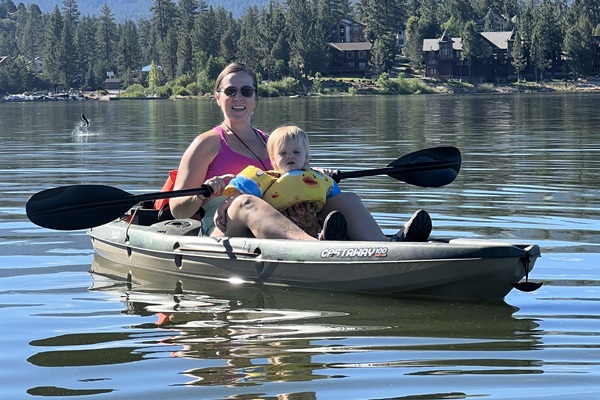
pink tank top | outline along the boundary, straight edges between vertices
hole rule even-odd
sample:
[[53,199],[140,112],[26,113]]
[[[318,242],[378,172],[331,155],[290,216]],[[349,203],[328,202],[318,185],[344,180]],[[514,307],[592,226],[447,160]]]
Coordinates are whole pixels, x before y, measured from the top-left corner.
[[[218,131],[221,138],[221,148],[218,153],[209,166],[206,175],[206,179],[226,174],[232,174],[236,175],[249,165],[252,165],[258,168],[267,170],[272,168],[271,162],[268,158],[260,161],[253,157],[251,158],[233,151],[229,146],[226,139],[226,133],[219,125],[214,128]],[[259,130],[255,131],[267,142],[268,136]]]

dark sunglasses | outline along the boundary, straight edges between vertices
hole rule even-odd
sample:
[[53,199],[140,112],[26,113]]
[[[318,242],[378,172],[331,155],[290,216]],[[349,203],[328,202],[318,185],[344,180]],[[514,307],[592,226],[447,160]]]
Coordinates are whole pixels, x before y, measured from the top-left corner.
[[[243,97],[252,97],[256,91],[256,88],[248,86],[244,86],[239,89]],[[238,88],[234,87],[228,87],[220,91],[223,93],[228,97],[231,97],[235,96],[238,91]]]

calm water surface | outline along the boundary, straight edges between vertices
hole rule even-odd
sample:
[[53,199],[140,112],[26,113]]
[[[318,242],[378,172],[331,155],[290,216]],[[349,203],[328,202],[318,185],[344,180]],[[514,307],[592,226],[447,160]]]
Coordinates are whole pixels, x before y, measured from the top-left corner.
[[[210,100],[25,103],[0,103],[1,172],[0,185],[0,399],[63,396],[75,398],[147,399],[154,398],[235,399],[435,399],[463,398],[600,399],[600,94],[503,95],[263,99],[255,114],[254,125],[268,132],[282,123],[295,122],[307,130],[311,137],[313,165],[351,170],[380,167],[413,150],[449,144],[461,148],[464,165],[457,180],[444,188],[421,189],[384,177],[348,179],[341,188],[358,192],[386,231],[397,229],[417,208],[427,208],[434,219],[434,235],[507,239],[540,244],[543,252],[530,278],[545,285],[535,293],[511,292],[501,304],[472,304],[253,287],[244,288],[198,283],[179,296],[169,287],[151,291],[142,285],[132,286],[87,273],[95,259],[85,231],[64,232],[42,229],[27,221],[24,208],[27,197],[46,188],[67,184],[102,183],[137,193],[157,191],[195,134],[221,122],[218,107]],[[79,126],[81,112],[92,122],[88,129]]]

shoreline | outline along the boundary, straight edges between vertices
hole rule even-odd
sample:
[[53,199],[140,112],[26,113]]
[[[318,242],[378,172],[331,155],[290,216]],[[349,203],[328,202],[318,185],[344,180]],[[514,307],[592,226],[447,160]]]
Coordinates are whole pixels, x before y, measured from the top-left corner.
[[[496,93],[500,94],[519,93],[600,93],[600,78],[593,78],[588,80],[570,81],[522,82],[504,83],[500,84],[488,83],[473,84],[459,80],[440,80],[428,78],[415,78],[389,79],[393,84],[386,88],[379,86],[376,81],[361,79],[349,79],[323,78],[320,83],[322,87],[321,91],[317,93],[309,91],[270,95],[262,94],[262,98],[321,96],[354,96],[377,95],[442,94],[489,94]],[[121,95],[122,91],[110,91],[106,93],[92,92],[84,92],[76,98],[67,98],[59,100],[94,100],[98,101],[131,100],[163,100],[194,99],[211,97],[212,94],[182,96],[174,95],[167,97],[126,97]],[[35,98],[25,93],[20,95],[8,95],[2,98],[0,102],[29,101],[43,101],[56,100],[41,96],[43,98]],[[266,82],[262,85],[268,86],[272,82]]]

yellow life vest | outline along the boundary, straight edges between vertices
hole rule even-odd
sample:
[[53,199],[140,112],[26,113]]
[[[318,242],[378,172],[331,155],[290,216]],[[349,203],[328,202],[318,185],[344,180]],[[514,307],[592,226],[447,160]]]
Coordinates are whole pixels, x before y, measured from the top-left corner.
[[318,212],[322,209],[328,196],[339,193],[339,189],[331,178],[311,169],[307,170],[294,170],[287,173],[282,173],[278,171],[264,171],[254,166],[248,166],[235,178],[227,185],[224,191],[224,195],[229,196],[237,192],[254,195],[260,197],[280,212],[296,204],[304,202],[312,202],[316,204]]

